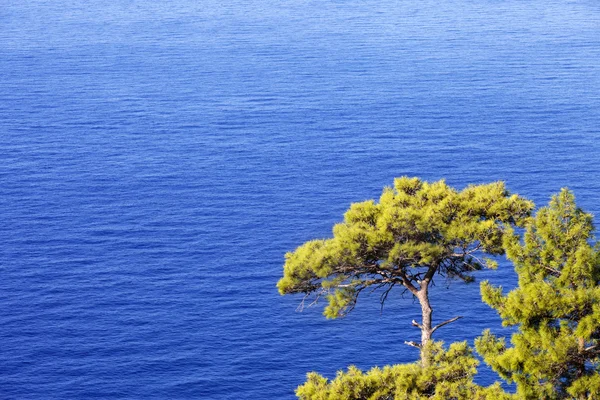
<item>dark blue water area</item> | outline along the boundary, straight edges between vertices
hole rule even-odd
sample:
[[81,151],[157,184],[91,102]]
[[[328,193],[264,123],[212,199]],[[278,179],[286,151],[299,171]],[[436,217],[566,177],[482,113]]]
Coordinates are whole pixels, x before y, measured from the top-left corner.
[[[399,175],[419,176],[430,181],[444,178],[455,187],[504,179],[511,190],[543,204],[564,185],[572,188],[581,207],[600,216],[600,5],[594,1],[489,0],[423,1],[250,1],[96,2],[38,0],[23,2],[6,0],[0,8],[0,399],[131,398],[176,399],[288,399],[313,369],[329,377],[352,363],[362,368],[417,360],[417,352],[402,342],[419,338],[409,321],[420,316],[414,300],[393,291],[381,314],[377,294],[364,297],[353,314],[342,320],[326,321],[319,306],[295,313],[300,297],[279,297],[275,285],[281,275],[284,254],[309,239],[327,237],[351,202],[374,198]],[[486,326],[502,333],[499,318],[480,302],[478,286],[440,280],[433,290],[434,319],[440,321],[461,314],[465,318],[438,331],[438,340],[473,340]],[[476,274],[510,289],[516,282],[510,265],[503,262],[498,270]],[[491,384],[496,376],[484,367],[477,381]]]

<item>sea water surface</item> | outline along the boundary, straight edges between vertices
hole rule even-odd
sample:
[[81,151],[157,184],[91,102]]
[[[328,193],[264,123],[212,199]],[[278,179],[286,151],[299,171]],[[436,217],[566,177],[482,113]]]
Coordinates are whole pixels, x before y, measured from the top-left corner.
[[[409,321],[420,314],[412,299],[393,293],[381,314],[377,295],[364,297],[349,318],[326,321],[319,306],[297,313],[298,297],[279,297],[275,285],[281,275],[284,254],[311,238],[327,238],[351,202],[377,198],[384,187],[403,174],[430,180],[444,179],[455,187],[504,179],[510,190],[543,204],[564,185],[573,189],[581,207],[600,216],[600,3],[589,0],[314,1],[310,0],[148,1],[3,0],[0,11],[0,399],[290,399],[308,371],[315,370],[330,377],[352,363],[362,368],[417,360],[417,352],[402,342],[419,338]],[[438,331],[440,340],[472,340],[487,326],[501,333],[499,318],[479,300],[478,286],[440,280],[434,289],[434,319],[440,321],[461,314],[465,318]],[[508,288],[516,283],[510,265],[503,263],[498,271],[477,273],[477,280],[489,279]],[[485,367],[477,381],[488,384],[497,378]]]

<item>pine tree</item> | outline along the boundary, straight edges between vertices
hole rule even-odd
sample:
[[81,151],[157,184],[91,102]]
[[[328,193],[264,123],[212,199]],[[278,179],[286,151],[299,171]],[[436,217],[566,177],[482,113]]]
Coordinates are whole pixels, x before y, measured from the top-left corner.
[[542,208],[527,224],[523,240],[514,232],[504,237],[507,257],[514,263],[519,279],[517,288],[503,296],[501,287],[494,287],[486,282],[482,283],[482,296],[484,301],[499,312],[505,326],[518,326],[518,331],[512,335],[510,348],[503,338],[496,337],[489,330],[476,340],[476,348],[483,356],[485,361],[506,380],[516,383],[518,396],[523,399],[600,399],[600,266],[600,252],[591,245],[593,231],[592,216],[577,208],[573,194],[564,188],[559,194],[553,197],[548,207]]
[[428,365],[427,344],[437,329],[459,318],[457,316],[436,325],[431,324],[433,310],[429,301],[429,288],[436,274],[468,281],[472,280],[471,272],[494,264],[480,258],[483,252],[494,255],[503,253],[502,240],[506,226],[523,221],[533,207],[532,203],[516,195],[510,195],[502,182],[483,185],[470,186],[459,192],[440,181],[431,184],[415,178],[402,177],[395,180],[393,188],[385,188],[378,203],[371,200],[353,204],[345,214],[343,223],[335,225],[332,239],[309,241],[286,256],[283,278],[277,283],[281,294],[295,293],[327,297],[328,305],[323,313],[330,318],[344,316],[353,309],[361,292],[368,288],[381,290],[382,305],[392,289],[398,287],[404,292],[408,291],[417,298],[421,306],[422,320],[411,323],[421,330],[421,343],[406,342],[421,349],[421,360],[423,367]]

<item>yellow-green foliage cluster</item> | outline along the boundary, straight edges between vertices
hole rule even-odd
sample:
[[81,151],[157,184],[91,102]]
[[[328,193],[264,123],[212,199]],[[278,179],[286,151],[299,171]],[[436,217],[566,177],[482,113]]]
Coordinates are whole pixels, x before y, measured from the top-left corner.
[[316,373],[310,373],[306,383],[297,389],[296,394],[301,400],[383,400],[387,399],[408,400],[456,400],[511,399],[510,395],[504,392],[499,385],[484,387],[475,384],[473,380],[478,362],[465,342],[452,344],[448,350],[444,350],[441,342],[429,342],[432,361],[431,365],[424,368],[419,363],[388,366],[381,368],[374,368],[365,373],[352,365],[347,372],[338,372],[336,378],[330,381]]
[[502,295],[502,288],[497,288],[487,283],[482,284],[482,299],[499,312],[505,325],[519,327],[519,331],[512,336],[512,346],[508,347],[504,339],[495,337],[488,330],[475,344],[486,361],[507,381],[516,382],[519,396],[524,399],[564,399],[569,398],[600,399],[600,252],[590,244],[593,230],[592,217],[576,207],[573,195],[566,189],[553,198],[549,206],[542,209],[528,222],[523,240],[516,234],[506,236],[505,245],[509,259],[514,262],[519,278],[519,286],[506,295]]
[[509,194],[502,182],[470,186],[460,192],[450,187],[443,181],[429,183],[416,178],[403,177],[395,179],[393,188],[385,188],[378,202],[372,200],[353,204],[345,214],[343,222],[334,226],[332,239],[310,241],[286,255],[283,278],[277,283],[280,294],[320,292],[328,294],[329,305],[324,313],[333,318],[345,314],[354,304],[361,288],[374,285],[403,285],[403,276],[413,283],[423,276],[418,274],[426,270],[465,280],[470,280],[469,272],[484,267],[485,260],[473,256],[483,253],[503,254],[502,239],[506,227],[524,220],[529,214],[534,204],[518,196]]

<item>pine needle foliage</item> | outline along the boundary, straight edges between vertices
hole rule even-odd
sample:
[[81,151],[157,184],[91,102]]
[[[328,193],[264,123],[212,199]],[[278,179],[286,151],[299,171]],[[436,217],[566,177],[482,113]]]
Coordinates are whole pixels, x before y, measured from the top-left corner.
[[593,232],[592,217],[576,206],[574,195],[564,188],[560,193],[554,196],[548,206],[540,209],[536,216],[527,222],[523,240],[514,232],[505,236],[504,242],[507,256],[515,265],[519,280],[517,288],[504,295],[501,287],[495,287],[484,281],[481,286],[483,300],[499,313],[505,326],[518,326],[518,331],[512,335],[510,347],[504,339],[493,335],[489,330],[476,340],[476,347],[486,362],[507,381],[516,383],[518,397],[524,399],[600,399],[600,254],[598,247],[593,246]]
[[365,373],[352,365],[346,372],[339,371],[335,379],[331,381],[316,373],[309,373],[306,383],[297,388],[296,394],[300,400],[387,400],[391,399],[404,400],[507,400],[513,398],[497,384],[487,387],[476,385],[473,380],[478,362],[465,342],[453,343],[446,351],[443,347],[443,343],[433,341],[428,344],[432,360],[430,366],[424,367],[419,363],[404,364],[374,368]]

